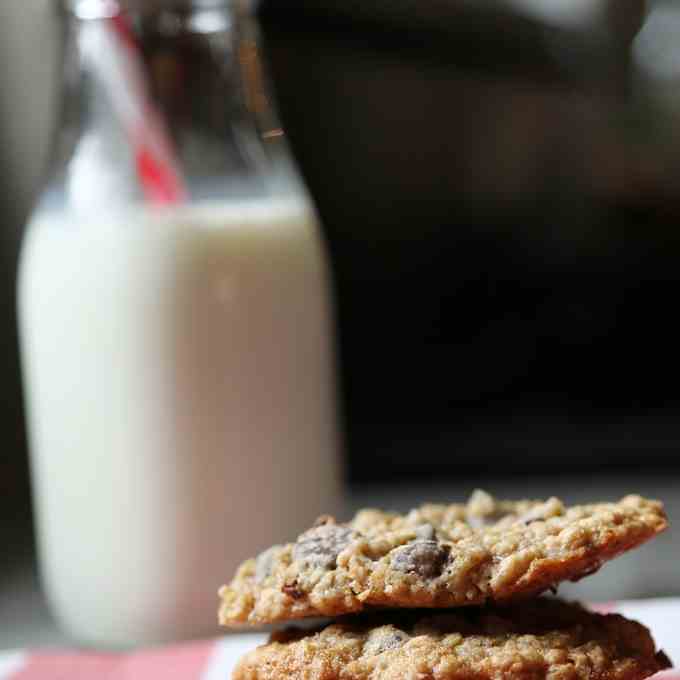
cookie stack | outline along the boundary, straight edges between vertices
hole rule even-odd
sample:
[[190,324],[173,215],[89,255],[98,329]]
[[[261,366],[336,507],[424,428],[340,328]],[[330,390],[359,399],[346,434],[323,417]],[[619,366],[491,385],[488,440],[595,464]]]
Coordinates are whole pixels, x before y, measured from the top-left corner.
[[275,680],[282,678],[313,680],[395,680],[400,679],[474,680],[639,680],[671,665],[663,653],[657,651],[647,628],[617,615],[601,615],[554,598],[535,597],[565,580],[577,580],[597,570],[606,561],[646,541],[665,529],[668,524],[661,503],[630,495],[618,502],[567,507],[555,497],[545,501],[500,501],[478,490],[465,505],[425,505],[404,515],[363,509],[349,523],[338,523],[331,517],[323,517],[292,544],[274,546],[241,566],[232,582],[220,590],[220,623],[230,626],[273,624],[310,617],[335,619],[321,628],[282,631],[273,635],[269,643],[245,655],[235,670],[233,680]]

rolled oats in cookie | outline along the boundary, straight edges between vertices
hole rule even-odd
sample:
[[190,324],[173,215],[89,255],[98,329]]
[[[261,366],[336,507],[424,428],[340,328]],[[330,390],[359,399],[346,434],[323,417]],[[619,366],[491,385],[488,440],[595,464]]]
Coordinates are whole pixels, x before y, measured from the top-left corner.
[[603,615],[589,612],[577,605],[542,598],[512,607],[467,608],[442,614],[430,611],[415,610],[349,617],[318,630],[309,632],[289,631],[273,635],[270,643],[253,650],[240,661],[233,675],[233,680],[390,680],[409,678],[427,678],[431,680],[635,680],[641,680],[670,665],[665,655],[657,650],[648,630],[641,625],[615,614]]
[[409,639],[409,635],[392,625],[380,626],[370,632],[363,647],[363,653],[367,655],[377,655],[389,650],[398,648]]
[[379,608],[443,608],[526,599],[556,586],[559,582],[583,578],[614,557],[641,544],[665,529],[668,524],[661,503],[630,495],[619,501],[567,507],[559,499],[510,501],[498,500],[478,490],[466,504],[426,504],[403,515],[371,509],[360,511],[349,523],[338,523],[331,517],[323,517],[314,527],[302,533],[294,543],[278,546],[242,564],[232,582],[221,589],[220,622],[225,625],[257,625],[307,617],[337,616]]
[[434,528],[431,524],[424,524],[415,528],[414,532],[417,539],[426,540],[436,540],[436,532]]
[[255,570],[255,580],[257,583],[261,583],[265,581],[271,573],[276,555],[281,546],[275,545],[262,552],[256,559]]

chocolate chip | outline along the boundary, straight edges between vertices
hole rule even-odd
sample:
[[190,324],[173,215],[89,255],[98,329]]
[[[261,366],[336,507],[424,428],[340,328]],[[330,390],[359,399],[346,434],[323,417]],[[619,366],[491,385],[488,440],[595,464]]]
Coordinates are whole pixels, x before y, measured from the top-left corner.
[[436,540],[436,533],[434,527],[430,524],[425,523],[415,528],[414,532],[418,540]]
[[280,546],[273,546],[263,552],[256,558],[255,576],[255,580],[259,585],[266,580],[271,575],[272,569],[276,555],[280,548]]
[[661,648],[655,655],[655,660],[661,670],[671,668],[673,667],[672,661]]
[[283,593],[287,595],[293,599],[300,599],[304,597],[304,592],[299,589],[297,579],[292,583],[288,584],[284,584],[281,589]]
[[396,649],[409,639],[408,635],[402,631],[389,626],[382,630],[377,630],[366,643],[363,650],[365,654],[372,655],[376,655],[392,649]]
[[293,557],[296,561],[326,569],[334,569],[336,565],[337,555],[351,543],[356,534],[351,529],[333,524],[326,524],[313,528],[301,535],[293,549]]
[[407,573],[414,573],[424,578],[434,578],[441,574],[448,557],[449,549],[433,540],[418,540],[395,549],[391,558],[391,564],[394,569]]

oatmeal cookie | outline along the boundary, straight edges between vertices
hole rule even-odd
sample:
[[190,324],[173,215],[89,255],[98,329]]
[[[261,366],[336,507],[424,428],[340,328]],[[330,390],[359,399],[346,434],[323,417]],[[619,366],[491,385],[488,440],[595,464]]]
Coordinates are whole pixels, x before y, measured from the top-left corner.
[[232,680],[370,680],[398,680],[421,678],[439,680],[641,680],[670,665],[664,654],[656,651],[654,642],[645,626],[616,615],[602,615],[589,612],[577,605],[543,598],[518,605],[460,609],[438,613],[415,610],[347,617],[316,632],[286,631],[273,635],[271,641],[249,653],[239,662]]
[[362,510],[348,523],[340,524],[330,517],[322,517],[316,526],[301,534],[295,543],[273,547],[240,566],[232,582],[220,590],[220,622],[225,625],[256,625],[300,618],[337,616],[378,607],[403,608],[443,608],[507,601],[533,596],[565,580],[577,580],[597,570],[603,563],[651,538],[668,526],[661,503],[630,495],[618,502],[565,507],[556,497],[543,501],[500,501],[478,490],[466,504],[425,505],[404,515],[373,510]]

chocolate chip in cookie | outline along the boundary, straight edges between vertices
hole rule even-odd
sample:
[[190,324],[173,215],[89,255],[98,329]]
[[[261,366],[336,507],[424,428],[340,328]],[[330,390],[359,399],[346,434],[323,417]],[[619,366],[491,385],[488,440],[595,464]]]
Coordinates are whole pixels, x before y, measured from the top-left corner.
[[300,536],[293,549],[293,559],[298,562],[315,567],[319,567],[327,570],[335,568],[337,558],[340,552],[350,545],[355,535],[351,529],[334,524],[328,523],[311,529]]
[[392,567],[400,572],[416,574],[423,578],[431,579],[441,575],[449,554],[449,548],[433,540],[416,540],[392,551],[391,562]]

